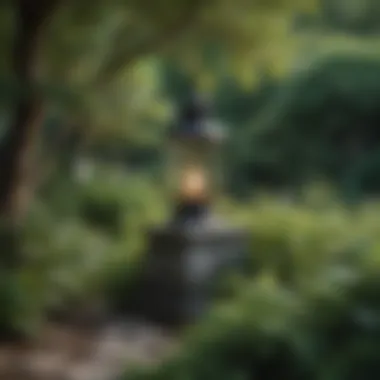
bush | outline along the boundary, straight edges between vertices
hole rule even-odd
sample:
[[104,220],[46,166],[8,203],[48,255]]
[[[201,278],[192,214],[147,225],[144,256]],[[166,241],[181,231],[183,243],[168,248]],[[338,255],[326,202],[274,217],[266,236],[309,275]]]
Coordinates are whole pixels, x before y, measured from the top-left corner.
[[[65,208],[69,199],[51,194],[42,201],[36,202],[24,229],[19,232],[17,248],[22,257],[22,265],[13,271],[2,274],[0,278],[0,333],[15,330],[30,335],[36,334],[52,309],[61,311],[105,299],[109,307],[125,296],[133,280],[136,267],[144,249],[146,228],[165,217],[164,203],[160,201],[159,194],[147,179],[110,174],[101,173],[92,180],[83,185],[72,186],[70,212],[59,212],[62,208],[59,203],[64,198]],[[83,218],[82,210],[91,205],[96,218]],[[108,204],[116,205],[109,213],[103,214],[98,211]],[[2,250],[7,251],[2,241]],[[100,221],[100,225],[93,221]]]
[[112,269],[105,267],[109,260],[117,255],[116,243],[107,236],[96,233],[87,227],[79,220],[74,218],[59,220],[40,204],[33,213],[31,220],[19,234],[20,245],[19,252],[23,260],[13,268],[5,271],[1,277],[2,283],[0,288],[3,329],[15,329],[25,335],[32,335],[37,333],[47,316],[49,311],[64,308],[67,300],[78,299],[87,300],[92,299],[99,294],[103,273],[107,269],[111,273]]
[[306,198],[303,203],[296,205],[277,200],[259,198],[237,216],[236,220],[245,220],[252,230],[252,269],[257,275],[253,278],[243,278],[230,300],[216,306],[198,326],[191,327],[185,340],[180,354],[156,368],[138,370],[134,373],[127,373],[124,379],[137,380],[204,380],[240,380],[251,379],[268,380],[281,379],[340,380],[375,379],[380,373],[379,349],[380,345],[380,301],[378,296],[380,288],[379,272],[380,246],[379,233],[380,226],[379,205],[369,204],[350,211],[333,202],[320,202],[317,197]]
[[146,179],[139,177],[116,172],[100,172],[82,188],[81,202],[79,208],[80,215],[86,223],[93,227],[116,234],[123,234],[127,223],[130,227],[131,221],[139,226],[142,221],[151,221],[158,217],[162,218],[164,211],[163,204],[159,192],[155,191],[156,186]]

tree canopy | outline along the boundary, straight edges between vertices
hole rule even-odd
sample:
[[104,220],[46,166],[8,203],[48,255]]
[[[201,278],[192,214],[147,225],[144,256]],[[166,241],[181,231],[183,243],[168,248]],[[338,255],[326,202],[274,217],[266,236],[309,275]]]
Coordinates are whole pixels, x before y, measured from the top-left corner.
[[[243,176],[254,178],[260,182],[260,173],[264,173],[264,184],[270,177],[276,183],[284,181],[283,185],[317,179],[329,180],[336,184],[353,186],[367,176],[367,191],[378,191],[378,184],[368,182],[371,171],[373,176],[376,172],[377,153],[379,149],[380,139],[377,126],[379,121],[377,94],[379,90],[380,82],[379,60],[369,56],[360,56],[353,54],[340,54],[329,56],[315,62],[313,66],[302,75],[296,75],[287,80],[273,92],[270,101],[241,131],[239,143],[239,153],[232,152],[231,160],[242,162],[242,152],[247,152],[245,160],[247,166]],[[236,162],[237,167],[244,168]]]

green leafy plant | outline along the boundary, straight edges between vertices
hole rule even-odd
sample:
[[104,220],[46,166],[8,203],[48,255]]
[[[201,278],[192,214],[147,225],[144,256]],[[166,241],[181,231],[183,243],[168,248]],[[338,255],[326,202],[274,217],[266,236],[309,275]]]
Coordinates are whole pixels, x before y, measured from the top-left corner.
[[[380,373],[378,354],[380,328],[379,275],[379,243],[378,225],[379,215],[376,204],[362,205],[360,209],[349,211],[327,197],[324,203],[307,196],[304,204],[288,204],[278,199],[260,198],[242,210],[235,206],[228,209],[236,211],[234,217],[237,221],[245,221],[251,230],[251,262],[256,274],[242,279],[229,300],[218,303],[198,325],[190,327],[180,354],[157,367],[146,369],[135,375],[127,373],[125,378],[144,380],[250,379],[269,380],[277,379],[296,380],[312,379],[317,380],[354,380],[361,378],[368,380]],[[284,278],[284,266],[288,273]]]

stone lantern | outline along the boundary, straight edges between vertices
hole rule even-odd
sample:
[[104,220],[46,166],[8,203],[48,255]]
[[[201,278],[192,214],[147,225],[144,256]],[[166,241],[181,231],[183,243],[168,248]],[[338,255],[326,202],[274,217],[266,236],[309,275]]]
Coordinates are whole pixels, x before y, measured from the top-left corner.
[[195,228],[203,226],[211,218],[210,209],[213,201],[221,190],[221,174],[219,162],[220,149],[226,138],[226,134],[221,124],[211,118],[211,107],[205,99],[194,96],[186,106],[181,110],[176,124],[170,133],[169,140],[168,182],[171,195],[175,203],[175,210],[173,220],[173,225],[182,228]]
[[211,118],[211,110],[208,104],[196,96],[180,110],[178,122],[170,131],[169,142],[168,184],[170,194],[174,202],[173,216],[167,225],[152,230],[150,234],[150,245],[142,271],[139,291],[134,295],[133,309],[148,319],[171,325],[182,325],[196,320],[208,309],[214,296],[215,285],[226,272],[240,269],[244,264],[245,255],[247,251],[247,237],[246,232],[229,226],[212,212],[212,202],[221,190],[221,172],[218,164],[219,150],[226,137],[221,125]]

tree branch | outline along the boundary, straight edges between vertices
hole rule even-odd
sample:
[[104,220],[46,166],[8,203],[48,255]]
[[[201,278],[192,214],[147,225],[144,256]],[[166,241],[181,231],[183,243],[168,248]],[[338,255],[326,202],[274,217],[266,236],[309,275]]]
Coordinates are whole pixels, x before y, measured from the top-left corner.
[[119,71],[124,67],[130,64],[137,59],[143,56],[157,51],[164,45],[166,46],[170,43],[175,40],[190,27],[191,27],[196,19],[199,10],[202,3],[201,0],[190,0],[187,7],[183,12],[181,16],[167,26],[163,32],[159,34],[154,38],[147,40],[143,42],[133,49],[128,49],[117,51],[114,56],[107,60],[100,70],[96,82],[99,84],[104,84],[113,80]]

